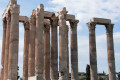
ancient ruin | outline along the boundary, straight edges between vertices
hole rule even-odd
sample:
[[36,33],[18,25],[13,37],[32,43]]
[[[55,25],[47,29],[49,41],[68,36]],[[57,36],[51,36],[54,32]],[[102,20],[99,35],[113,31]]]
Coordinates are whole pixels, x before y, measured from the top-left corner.
[[[66,8],[64,8],[57,13],[52,12],[44,11],[44,7],[41,3],[38,8],[32,11],[32,13],[30,17],[24,16],[20,16],[20,7],[17,3],[17,0],[10,0],[10,1],[3,15],[3,35],[2,54],[2,61],[1,66],[2,64],[1,75],[1,80],[17,80],[18,57],[19,35],[19,22],[22,22],[24,26],[24,54],[23,59],[24,57],[23,66],[23,80],[59,80],[68,80],[69,76],[69,60],[68,41],[68,33],[69,29],[67,23],[66,25],[66,21],[70,21],[71,33],[71,76],[72,80],[78,80],[78,75],[77,77],[78,71],[78,60],[77,41],[77,25],[79,21],[75,19],[75,15],[67,14]],[[58,49],[58,38],[57,40],[58,34],[58,26],[59,28],[59,51]],[[59,72],[58,71],[58,50],[59,52]],[[58,72],[59,76],[58,78]]]
[[90,20],[91,21],[87,23],[89,30],[89,44],[90,58],[90,66],[91,80],[98,80],[97,73],[97,66],[96,51],[96,42],[95,31],[95,27],[97,24],[101,25],[105,25],[106,29],[107,39],[107,48],[108,62],[109,79],[110,80],[116,80],[115,64],[114,50],[113,37],[113,28],[114,24],[111,23],[111,20],[107,19],[98,18],[94,18]]
[[[69,48],[71,48],[71,80],[78,80],[78,61],[77,32],[77,25],[79,21],[75,19],[75,15],[68,14],[68,11],[64,8],[58,12],[56,13],[52,12],[44,11],[44,5],[42,4],[39,5],[38,8],[33,10],[31,15],[30,17],[24,16],[20,16],[20,7],[17,3],[17,0],[10,0],[10,1],[2,17],[3,17],[3,35],[1,63],[2,66],[0,80],[17,80],[18,57],[19,51],[18,53],[19,41],[19,22],[23,23],[24,27],[24,46],[23,67],[23,80],[68,80],[69,78]],[[109,80],[116,80],[114,51],[113,36],[113,26],[115,25],[110,22],[112,21],[108,19],[98,18],[93,18],[87,23],[89,30],[89,38],[90,58],[90,66],[91,80],[98,80],[97,73],[96,44],[95,31],[95,27],[97,24],[101,25],[105,25],[106,28],[107,40],[108,67],[109,73]],[[68,39],[68,34],[69,30],[71,32],[70,37],[71,35],[71,46],[69,46]],[[70,25],[70,29],[66,22],[67,21],[69,21]],[[59,59],[59,66],[58,64],[58,58]],[[58,28],[59,30],[59,36],[58,33]],[[59,44],[59,50],[58,47],[58,42]],[[58,36],[59,38],[59,43],[58,40]],[[58,75],[59,72],[59,77]]]

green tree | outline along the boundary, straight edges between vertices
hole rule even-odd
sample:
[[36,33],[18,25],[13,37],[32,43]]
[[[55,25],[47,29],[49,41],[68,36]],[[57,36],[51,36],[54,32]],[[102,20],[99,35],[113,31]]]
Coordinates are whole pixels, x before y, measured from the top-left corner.
[[120,71],[118,74],[118,80],[120,80]]
[[86,76],[87,80],[90,80],[90,65],[87,64],[86,69]]

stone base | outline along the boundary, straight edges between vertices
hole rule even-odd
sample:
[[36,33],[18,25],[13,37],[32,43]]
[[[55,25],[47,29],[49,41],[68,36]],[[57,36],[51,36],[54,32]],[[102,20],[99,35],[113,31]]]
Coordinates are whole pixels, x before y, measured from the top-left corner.
[[43,75],[42,77],[38,76],[34,76],[32,77],[28,77],[28,80],[43,80]]

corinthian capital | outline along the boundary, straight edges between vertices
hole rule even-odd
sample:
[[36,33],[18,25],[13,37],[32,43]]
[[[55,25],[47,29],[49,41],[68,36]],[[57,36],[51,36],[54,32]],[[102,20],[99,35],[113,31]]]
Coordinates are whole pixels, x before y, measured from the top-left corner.
[[78,22],[79,24],[79,20],[72,20],[71,22],[70,20],[71,29],[76,29],[77,27]]
[[105,25],[106,29],[106,32],[109,33],[113,33],[113,30],[114,24],[107,24],[109,25]]
[[29,22],[25,22],[23,23],[24,25],[25,30],[29,30]]
[[94,22],[89,22],[87,23],[89,30],[95,30],[96,23]]

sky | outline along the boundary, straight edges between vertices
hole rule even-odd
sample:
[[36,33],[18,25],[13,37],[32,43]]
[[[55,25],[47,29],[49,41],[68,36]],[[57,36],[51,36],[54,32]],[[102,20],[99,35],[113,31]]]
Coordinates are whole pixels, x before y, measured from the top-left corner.
[[[86,68],[86,65],[89,64],[89,32],[86,23],[90,21],[90,18],[96,17],[100,18],[104,18],[111,19],[111,20],[114,25],[115,23],[113,32],[115,53],[115,59],[116,71],[119,72],[120,72],[120,34],[120,0],[28,0],[17,0],[19,5],[20,5],[20,15],[23,16],[30,16],[32,12],[32,10],[37,8],[39,4],[44,4],[45,11],[55,12],[55,13],[62,9],[64,7],[66,7],[68,14],[72,14],[76,16],[76,20],[77,18],[79,20],[78,29],[78,62],[79,72],[85,72]],[[104,70],[107,74],[108,72],[107,53],[107,45],[106,34],[106,30],[104,26],[102,25],[97,25],[96,28],[96,42],[97,52],[97,56],[98,72],[103,72]],[[19,28],[20,32],[19,33],[19,65],[20,69],[19,73],[21,77],[22,76],[23,62],[23,57],[24,39],[24,30],[23,25],[24,24],[20,23]],[[2,24],[2,14],[4,11],[9,1],[10,0],[0,0],[0,61],[1,59],[2,40],[2,31],[3,29]]]

